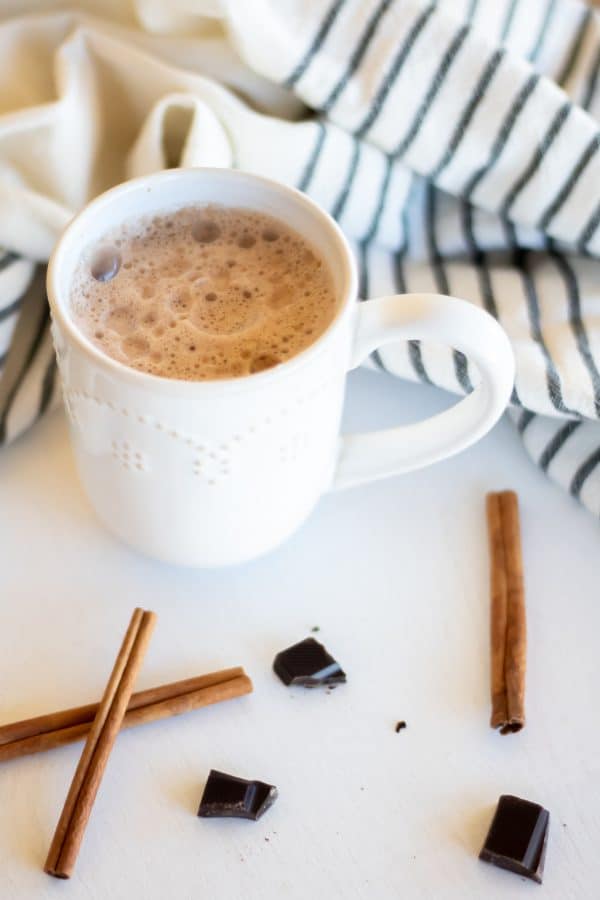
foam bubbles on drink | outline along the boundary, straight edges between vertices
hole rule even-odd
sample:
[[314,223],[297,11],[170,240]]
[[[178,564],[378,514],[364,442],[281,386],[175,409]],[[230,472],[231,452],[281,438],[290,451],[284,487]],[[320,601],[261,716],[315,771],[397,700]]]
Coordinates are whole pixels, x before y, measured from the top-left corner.
[[111,281],[119,271],[121,260],[120,254],[116,247],[105,246],[97,249],[91,261],[90,268],[91,275],[96,281],[103,282]]
[[207,217],[203,217],[194,222],[191,229],[192,237],[198,242],[202,244],[208,244],[212,243],[220,237],[221,233],[219,226],[215,221]]
[[81,258],[73,283],[70,300],[75,320],[84,333],[109,356],[136,369],[164,377],[191,380],[207,380],[247,375],[270,369],[301,352],[324,332],[338,311],[331,275],[318,251],[290,227],[262,213],[213,205],[204,207],[188,207],[171,214],[135,220],[108,235]]

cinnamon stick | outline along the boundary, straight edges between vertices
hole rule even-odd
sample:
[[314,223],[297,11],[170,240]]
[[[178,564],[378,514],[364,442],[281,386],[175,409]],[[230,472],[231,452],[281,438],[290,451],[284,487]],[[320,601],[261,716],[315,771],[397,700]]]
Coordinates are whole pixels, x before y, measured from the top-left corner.
[[59,878],[69,878],[72,874],[91,810],[113,745],[122,723],[133,690],[133,686],[147,649],[156,618],[154,613],[136,608],[134,612],[89,733],[59,820],[44,868],[47,873]]
[[[173,716],[252,692],[252,683],[241,667],[236,667],[163,685],[132,694],[121,728],[126,728]],[[0,727],[0,762],[44,751],[78,741],[88,734],[99,704],[97,703],[52,713],[5,725]]]
[[486,502],[490,558],[491,618],[491,727],[500,729],[501,734],[513,733],[523,729],[525,722],[524,706],[526,663],[526,622],[523,567],[517,494],[513,490],[487,494]]

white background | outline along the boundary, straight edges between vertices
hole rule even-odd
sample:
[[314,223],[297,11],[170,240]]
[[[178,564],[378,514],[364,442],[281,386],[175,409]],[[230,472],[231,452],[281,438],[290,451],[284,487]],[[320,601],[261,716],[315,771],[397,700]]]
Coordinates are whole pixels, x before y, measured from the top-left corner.
[[[125,733],[118,738],[95,805],[73,879],[69,884],[49,878],[41,870],[81,747],[73,746],[0,766],[0,895],[3,900],[67,897],[85,900],[238,900],[354,900],[542,897],[546,900],[596,900],[600,895],[600,795],[598,522],[555,487],[528,460],[509,421],[503,421],[484,441],[459,457],[425,471],[324,498],[305,528],[272,556],[238,569],[207,572],[176,570],[142,558],[115,542],[96,522],[77,483],[62,412],[53,415],[0,456],[0,553],[1,559],[0,720],[8,721],[99,698],[134,605],[154,609],[160,618],[139,681],[139,688],[242,663],[255,681],[254,695]],[[529,625],[527,729],[503,738],[488,727],[488,566],[484,502],[486,490],[515,487],[521,499]],[[539,802],[551,811],[550,835],[543,888],[476,859],[498,796],[505,791]],[[361,371],[352,375],[346,423],[353,428],[413,420],[443,407],[448,398],[430,388],[401,384],[390,377]],[[259,822],[198,819],[195,814],[210,767],[277,784],[281,797]],[[330,692],[285,688],[270,671],[275,652],[303,638],[318,624],[322,640],[348,673],[348,683]],[[397,719],[407,720],[407,730],[394,733]]]

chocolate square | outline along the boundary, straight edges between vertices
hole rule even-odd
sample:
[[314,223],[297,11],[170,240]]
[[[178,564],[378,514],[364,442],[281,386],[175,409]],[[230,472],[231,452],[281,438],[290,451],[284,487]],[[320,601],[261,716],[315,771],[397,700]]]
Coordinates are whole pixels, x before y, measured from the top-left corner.
[[307,687],[345,683],[346,675],[334,658],[329,654],[323,645],[313,638],[308,638],[276,654],[273,666],[274,670],[285,685],[301,685]]
[[487,862],[529,878],[541,884],[543,873],[549,821],[549,812],[539,805],[510,795],[501,795],[491,825],[479,858]]
[[250,781],[215,770],[211,770],[208,777],[198,812],[199,817],[237,817],[257,820],[273,803],[277,796],[277,787],[258,781]]

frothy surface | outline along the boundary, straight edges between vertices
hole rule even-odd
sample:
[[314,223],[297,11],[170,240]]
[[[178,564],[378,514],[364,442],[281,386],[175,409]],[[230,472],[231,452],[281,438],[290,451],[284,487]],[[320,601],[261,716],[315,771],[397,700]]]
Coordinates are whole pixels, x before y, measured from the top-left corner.
[[174,379],[205,380],[241,376],[275,366],[301,352],[318,338],[331,323],[338,309],[330,272],[317,250],[295,231],[274,218],[251,210],[211,206],[184,208],[173,213],[124,224],[86,252],[77,268],[71,290],[71,308],[74,320],[83,333],[108,356],[140,371]]

